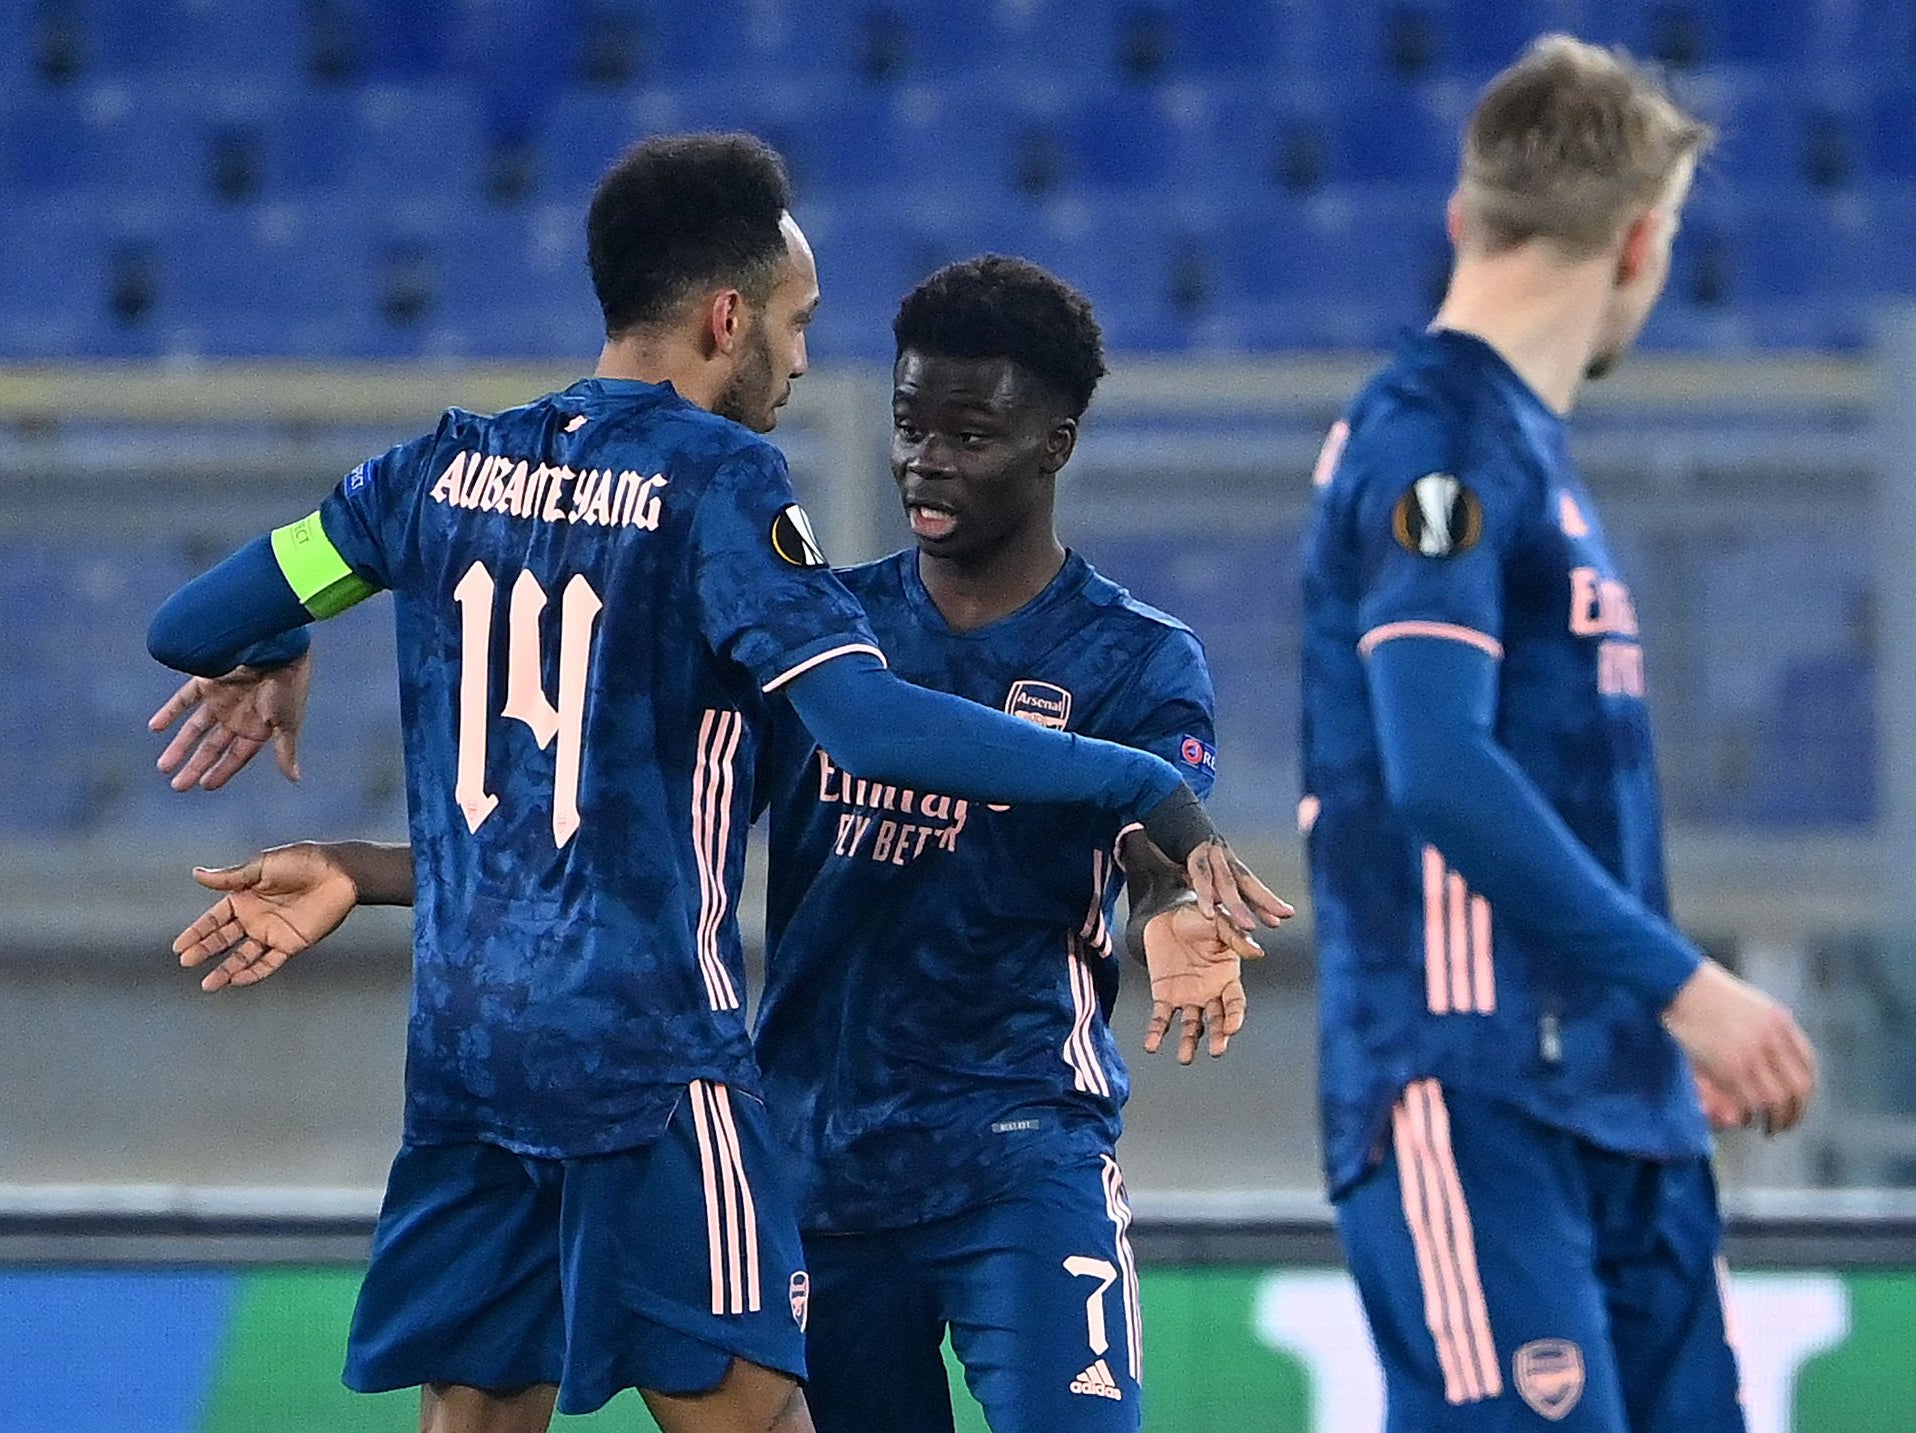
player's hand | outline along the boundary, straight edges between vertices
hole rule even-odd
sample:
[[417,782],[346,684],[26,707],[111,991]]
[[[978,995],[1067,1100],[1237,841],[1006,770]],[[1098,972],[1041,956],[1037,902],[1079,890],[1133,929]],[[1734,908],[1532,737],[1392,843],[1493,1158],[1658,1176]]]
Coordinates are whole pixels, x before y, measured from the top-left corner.
[[293,662],[268,669],[240,667],[220,678],[191,677],[149,718],[149,730],[163,732],[185,715],[186,721],[158,759],[158,770],[173,774],[170,785],[178,792],[197,786],[210,791],[222,787],[269,742],[274,746],[278,766],[288,780],[299,781],[297,742],[310,688],[312,665],[310,651]]
[[1701,1106],[1711,1129],[1720,1131],[1747,1126],[1751,1121],[1751,1116],[1708,1077],[1697,1071],[1693,1071]]
[[1184,879],[1198,898],[1198,913],[1207,919],[1217,917],[1248,937],[1258,922],[1273,928],[1296,912],[1289,904],[1275,895],[1248,869],[1221,837],[1214,837],[1193,848],[1185,864]]
[[1144,927],[1143,940],[1153,1002],[1144,1042],[1146,1053],[1157,1053],[1175,1017],[1182,1012],[1177,1060],[1185,1066],[1193,1063],[1201,1039],[1209,1032],[1209,1053],[1215,1058],[1225,1054],[1231,1038],[1241,1030],[1246,1014],[1246,997],[1240,979],[1241,959],[1262,957],[1262,950],[1225,920],[1205,917],[1196,905],[1187,901],[1152,917]]
[[1720,1111],[1737,1110],[1740,1123],[1753,1119],[1773,1134],[1798,1124],[1809,1104],[1817,1079],[1815,1054],[1800,1027],[1785,1006],[1707,959],[1663,1012],[1663,1022],[1689,1055],[1700,1077],[1710,1083],[1721,1097]]
[[219,869],[195,868],[194,877],[203,886],[227,894],[177,937],[172,946],[183,967],[194,968],[215,957],[225,957],[202,979],[201,988],[211,993],[230,985],[243,986],[263,981],[292,957],[326,937],[344,921],[359,897],[355,882],[326,849],[311,842],[268,849],[242,865]]

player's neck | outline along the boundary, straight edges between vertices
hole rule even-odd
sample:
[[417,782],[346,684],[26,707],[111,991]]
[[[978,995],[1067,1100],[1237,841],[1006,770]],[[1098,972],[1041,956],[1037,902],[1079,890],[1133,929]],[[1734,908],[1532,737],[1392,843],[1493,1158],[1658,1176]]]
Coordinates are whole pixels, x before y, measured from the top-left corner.
[[1016,535],[989,552],[967,559],[938,558],[921,550],[917,555],[918,572],[928,594],[949,627],[959,632],[975,630],[1012,615],[1039,595],[1056,577],[1066,561],[1066,552],[1052,527],[1040,526]]
[[1564,266],[1520,249],[1509,254],[1460,258],[1434,327],[1470,334],[1488,343],[1555,413],[1566,416],[1574,406],[1598,338],[1610,292],[1608,261]]
[[653,384],[670,383],[680,397],[710,411],[724,389],[725,375],[701,354],[694,343],[674,335],[635,335],[605,342],[594,372],[594,377],[638,381]]

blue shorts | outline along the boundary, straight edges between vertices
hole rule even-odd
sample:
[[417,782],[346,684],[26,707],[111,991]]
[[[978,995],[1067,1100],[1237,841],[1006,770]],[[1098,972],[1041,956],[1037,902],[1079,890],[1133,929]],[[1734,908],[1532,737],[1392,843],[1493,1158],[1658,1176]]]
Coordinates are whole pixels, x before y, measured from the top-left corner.
[[1131,1214],[1117,1163],[1107,1154],[1077,1157],[1011,1196],[930,1224],[877,1233],[815,1235],[805,1242],[812,1282],[807,1401],[819,1433],[950,1433],[954,1417],[941,1345],[947,1329],[967,1382],[995,1433],[1136,1433],[1140,1426],[1141,1329],[1136,1268],[1126,1233]]
[[1661,1162],[1615,1154],[1540,1124],[1491,1099],[1444,1092],[1433,1079],[1412,1084],[1394,1110],[1391,1136],[1380,1165],[1338,1202],[1338,1224],[1385,1373],[1389,1410],[1386,1432],[1552,1430],[1562,1433],[1745,1433],[1736,1365],[1724,1324],[1716,1190],[1707,1159]]
[[403,1147],[394,1163],[352,1325],[344,1381],[362,1393],[440,1382],[500,1391],[556,1383],[562,1413],[594,1412],[625,1387],[686,1396],[718,1385],[736,1357],[802,1379],[806,1282],[795,1218],[782,1187],[762,1105],[721,1085],[694,1082],[661,1137],[648,1146],[595,1157],[556,1160],[527,1157],[482,1143]]

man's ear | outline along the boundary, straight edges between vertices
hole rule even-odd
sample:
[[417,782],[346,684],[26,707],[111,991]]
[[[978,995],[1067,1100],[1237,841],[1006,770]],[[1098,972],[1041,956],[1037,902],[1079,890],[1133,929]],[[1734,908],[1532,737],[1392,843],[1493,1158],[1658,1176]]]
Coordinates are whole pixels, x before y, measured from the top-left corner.
[[1046,475],[1054,475],[1064,467],[1073,454],[1079,431],[1078,419],[1073,418],[1063,418],[1050,429],[1046,435],[1040,468]]
[[1616,286],[1620,288],[1628,285],[1648,266],[1657,236],[1660,217],[1655,209],[1645,211],[1632,220],[1625,230],[1616,268]]
[[707,305],[705,330],[702,337],[711,344],[714,353],[730,357],[735,353],[747,326],[746,300],[738,289],[722,289],[712,295]]

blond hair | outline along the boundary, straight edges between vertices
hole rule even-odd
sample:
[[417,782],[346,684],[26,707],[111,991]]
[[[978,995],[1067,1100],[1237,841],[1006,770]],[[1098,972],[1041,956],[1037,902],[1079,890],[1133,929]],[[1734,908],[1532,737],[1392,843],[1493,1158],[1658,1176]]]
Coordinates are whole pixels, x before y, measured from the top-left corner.
[[1677,106],[1657,76],[1625,54],[1557,34],[1537,39],[1521,58],[1493,79],[1481,96],[1466,126],[1459,189],[1466,242],[1494,253],[1537,238],[1554,243],[1568,258],[1588,258],[1613,243],[1627,221],[1660,201],[1681,165],[1709,147],[1712,129]]

